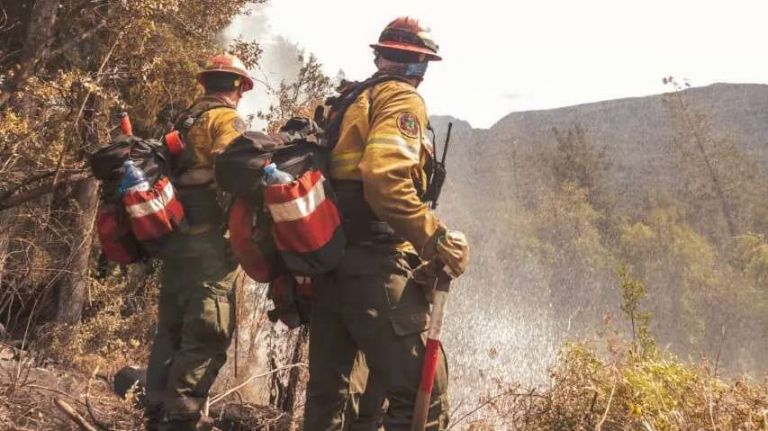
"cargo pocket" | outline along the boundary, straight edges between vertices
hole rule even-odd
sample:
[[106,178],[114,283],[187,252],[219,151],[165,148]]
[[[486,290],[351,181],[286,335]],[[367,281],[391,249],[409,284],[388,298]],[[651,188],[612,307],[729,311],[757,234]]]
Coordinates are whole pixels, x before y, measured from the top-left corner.
[[396,252],[388,262],[389,266],[386,272],[386,278],[384,286],[386,295],[390,306],[390,319],[395,333],[399,336],[404,336],[423,332],[428,329],[429,321],[429,307],[422,289],[411,280],[412,270],[408,254],[403,252]]
[[393,314],[390,318],[395,334],[399,336],[405,336],[423,332],[427,330],[429,325],[429,317],[427,311],[418,311],[414,310],[413,312],[400,314],[401,313]]
[[187,323],[195,339],[202,344],[211,344],[215,343],[228,344],[233,330],[234,321],[232,313],[234,311],[228,298],[224,295],[212,294],[206,294],[197,304],[196,309],[190,310]]

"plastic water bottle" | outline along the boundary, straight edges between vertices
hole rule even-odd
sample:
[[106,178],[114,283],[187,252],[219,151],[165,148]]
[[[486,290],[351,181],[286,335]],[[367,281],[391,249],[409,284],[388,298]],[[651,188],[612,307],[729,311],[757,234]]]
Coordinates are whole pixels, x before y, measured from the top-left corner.
[[135,165],[134,161],[129,159],[124,162],[123,167],[123,175],[120,184],[119,190],[121,197],[130,189],[139,187],[148,188],[149,186],[146,176],[142,169]]
[[278,169],[275,163],[269,163],[264,169],[264,173],[262,181],[264,185],[281,184],[286,184],[290,183],[294,181],[294,177],[290,174],[286,172],[282,171]]

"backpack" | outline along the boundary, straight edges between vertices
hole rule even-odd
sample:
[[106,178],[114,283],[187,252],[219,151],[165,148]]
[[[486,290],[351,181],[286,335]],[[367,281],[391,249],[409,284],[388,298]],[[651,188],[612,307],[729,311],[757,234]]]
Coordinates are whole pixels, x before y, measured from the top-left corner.
[[253,203],[248,199],[236,197],[230,205],[228,223],[230,245],[237,260],[247,275],[256,282],[268,283],[287,273],[279,252],[276,247],[271,230],[271,221],[261,206]]
[[[93,175],[102,182],[101,200],[96,220],[96,232],[107,260],[122,264],[129,264],[157,254],[169,235],[184,224],[184,210],[168,177],[169,167],[169,156],[163,144],[159,141],[150,139],[146,140],[133,136],[119,135],[106,147],[100,149],[89,156],[89,162]],[[144,173],[145,183],[120,191],[124,163],[129,159],[133,161],[135,166]]]
[[[263,219],[262,229],[268,225],[275,248],[279,251],[281,268],[266,268],[273,262],[254,252],[250,239],[240,236],[254,230],[254,225],[250,231],[239,223],[246,223],[245,219],[230,217],[230,242],[241,263],[246,262],[252,274],[261,278],[264,274],[278,275],[283,270],[295,275],[312,276],[328,272],[336,267],[344,255],[346,239],[329,174],[330,153],[335,147],[344,114],[349,106],[365,91],[382,82],[404,79],[392,76],[377,76],[362,82],[342,84],[339,95],[325,101],[330,113],[326,116],[322,105],[315,111],[315,120],[302,117],[291,118],[280,130],[278,139],[259,132],[248,131],[237,138],[215,159],[215,177],[219,188],[249,202],[253,212]],[[275,163],[278,169],[292,175],[296,179],[291,184],[262,185],[263,168],[270,163]],[[236,200],[235,205],[244,205]]]
[[[309,276],[325,273],[337,266],[344,253],[345,239],[330,180],[327,179],[328,151],[323,147],[322,130],[311,119],[298,117],[290,120],[281,128],[279,138],[272,138],[258,132],[246,132],[235,140],[215,161],[215,178],[220,189],[252,203],[255,213],[265,220],[264,225],[269,227],[274,244],[287,271],[295,274]],[[263,169],[268,163],[275,163],[280,170],[289,173],[295,180],[288,184],[262,185]],[[236,255],[246,256],[248,244],[237,232],[248,232],[243,227],[230,225],[230,242]],[[275,270],[263,267],[250,270],[257,274],[277,274]],[[262,264],[267,265],[268,261],[263,259]],[[230,222],[243,220],[234,220],[230,215]]]

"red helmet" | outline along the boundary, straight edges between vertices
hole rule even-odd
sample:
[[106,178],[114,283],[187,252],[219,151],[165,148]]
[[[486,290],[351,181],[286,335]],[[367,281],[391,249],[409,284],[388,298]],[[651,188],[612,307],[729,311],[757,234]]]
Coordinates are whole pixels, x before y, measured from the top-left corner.
[[379,38],[378,43],[369,45],[375,49],[386,48],[421,54],[425,54],[428,61],[438,61],[443,59],[437,53],[439,48],[437,44],[432,40],[428,28],[422,27],[418,20],[410,17],[399,17],[386,26]]
[[204,69],[197,74],[197,79],[199,83],[203,84],[202,78],[206,73],[223,72],[234,74],[243,78],[242,87],[244,92],[252,89],[254,85],[254,81],[249,75],[242,61],[236,56],[226,53],[214,55],[209,59]]

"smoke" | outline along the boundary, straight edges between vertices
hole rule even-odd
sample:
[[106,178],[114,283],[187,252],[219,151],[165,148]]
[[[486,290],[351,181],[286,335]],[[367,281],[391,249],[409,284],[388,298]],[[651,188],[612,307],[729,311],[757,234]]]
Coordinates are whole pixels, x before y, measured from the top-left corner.
[[263,50],[257,69],[249,71],[256,81],[254,89],[244,95],[239,108],[241,115],[253,119],[250,125],[252,129],[262,129],[266,126],[265,122],[255,117],[258,112],[267,110],[275,100],[270,89],[278,87],[281,81],[290,82],[295,79],[299,72],[301,65],[298,59],[303,50],[299,45],[278,34],[274,33],[269,23],[268,11],[269,5],[255,5],[246,13],[236,18],[223,34],[223,38],[226,44],[237,38],[249,41],[257,41]]

